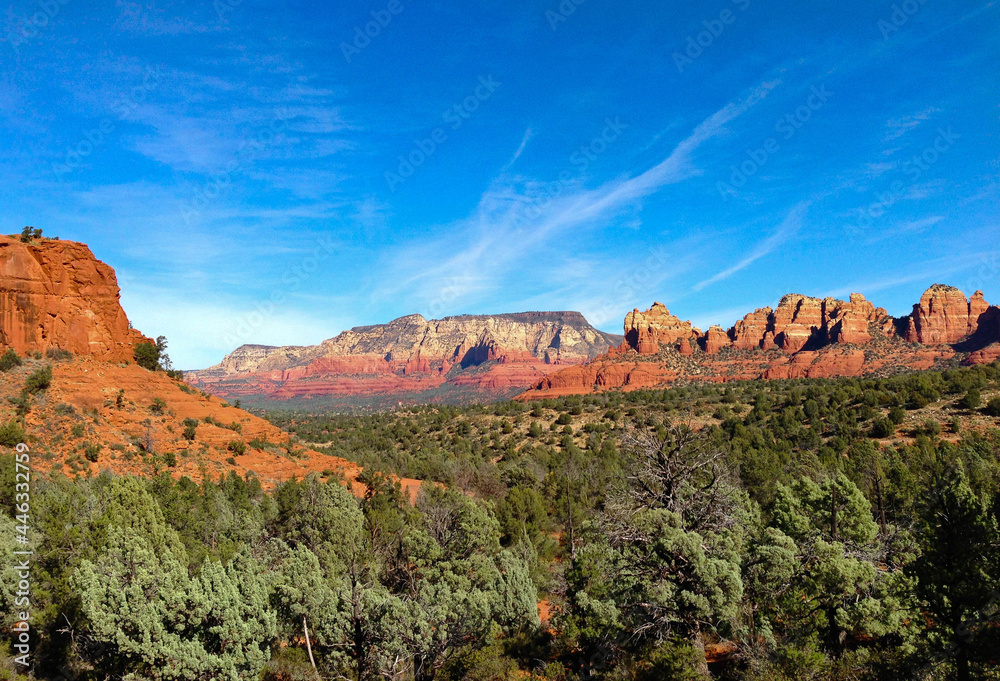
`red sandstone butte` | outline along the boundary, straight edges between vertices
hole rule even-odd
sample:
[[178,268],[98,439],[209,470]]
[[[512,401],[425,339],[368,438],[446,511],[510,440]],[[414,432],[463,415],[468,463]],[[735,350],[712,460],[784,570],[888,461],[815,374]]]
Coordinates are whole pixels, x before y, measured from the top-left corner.
[[775,310],[767,306],[745,316],[727,331],[715,325],[704,334],[657,303],[647,312],[635,310],[627,315],[624,323],[625,343],[585,366],[561,370],[545,377],[519,399],[539,399],[549,396],[613,389],[630,390],[639,387],[657,387],[678,380],[717,382],[753,379],[821,378],[931,369],[940,362],[987,363],[1000,359],[1000,308],[988,304],[979,290],[969,299],[956,288],[936,284],[927,290],[909,316],[897,320],[856,292],[847,301],[790,294],[783,297]]
[[96,259],[86,244],[43,238],[25,243],[14,237],[0,235],[0,346],[11,347],[21,354],[58,348],[112,362],[130,362],[134,360],[134,348],[137,343],[150,340],[132,328],[120,303],[120,292],[113,268]]
[[699,331],[693,328],[690,322],[684,322],[670,313],[662,303],[657,302],[648,310],[642,313],[637,309],[626,316],[624,326],[625,342],[642,355],[653,355],[657,353],[661,345],[670,346],[677,346],[679,342],[698,337]]
[[955,343],[977,330],[979,316],[984,313],[989,306],[984,302],[982,291],[977,291],[970,302],[959,289],[949,286],[935,284],[924,293],[918,304],[914,305],[913,312],[910,316],[906,336],[906,341],[928,345]]

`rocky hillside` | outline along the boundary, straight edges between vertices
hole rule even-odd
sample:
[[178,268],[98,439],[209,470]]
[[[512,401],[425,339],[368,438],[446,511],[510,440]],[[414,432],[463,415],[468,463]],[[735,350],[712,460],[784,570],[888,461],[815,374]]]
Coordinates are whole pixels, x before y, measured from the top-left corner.
[[[120,293],[113,269],[95,258],[86,245],[52,239],[35,239],[25,243],[14,237],[0,236],[0,356],[10,352],[0,364],[0,452],[24,440],[31,447],[33,467],[40,472],[59,470],[67,474],[94,475],[105,468],[120,473],[154,474],[163,471],[199,479],[235,471],[242,475],[252,471],[265,486],[313,471],[355,479],[361,470],[355,464],[316,452],[292,441],[289,435],[266,421],[158,371],[149,371],[134,363],[135,344],[150,340],[132,328],[119,302]],[[417,481],[405,481],[412,488]]]
[[251,403],[301,405],[305,399],[326,405],[432,402],[463,402],[501,397],[521,391],[562,366],[585,363],[623,342],[621,337],[595,330],[578,312],[528,312],[482,316],[457,316],[432,321],[415,314],[384,324],[354,328],[316,346],[294,347],[242,346],[210,369],[186,373],[186,380],[214,394]]
[[728,330],[713,325],[706,333],[673,315],[659,302],[645,312],[635,310],[626,316],[624,326],[625,341],[618,347],[584,366],[566,368],[541,379],[523,398],[538,399],[553,395],[580,394],[610,389],[633,389],[660,386],[683,380],[718,382],[753,379],[818,378],[837,376],[883,375],[956,363],[976,364],[989,363],[1000,357],[1000,308],[988,304],[979,290],[969,298],[957,288],[935,284],[924,293],[910,315],[896,319],[855,292],[847,301],[794,294],[784,296],[775,310],[767,306],[748,314]]

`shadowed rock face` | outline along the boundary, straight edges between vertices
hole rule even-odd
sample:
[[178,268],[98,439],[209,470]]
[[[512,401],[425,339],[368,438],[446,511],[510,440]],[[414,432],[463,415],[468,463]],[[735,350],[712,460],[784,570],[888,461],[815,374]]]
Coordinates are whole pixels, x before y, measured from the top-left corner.
[[451,317],[430,321],[419,315],[409,315],[381,325],[356,327],[316,346],[278,348],[255,345],[242,346],[211,368],[186,374],[187,379],[214,393],[230,397],[263,398],[274,400],[331,396],[411,394],[434,390],[446,385],[460,395],[463,390],[499,395],[528,387],[561,366],[586,362],[622,342],[622,337],[596,330],[578,312],[530,312],[507,314]]
[[727,331],[714,325],[706,334],[674,316],[659,302],[646,312],[633,311],[626,316],[624,326],[625,342],[610,353],[583,366],[564,369],[546,376],[523,398],[534,399],[555,395],[586,393],[606,389],[633,389],[661,386],[680,380],[719,382],[736,380],[854,376],[930,368],[942,360],[961,360],[968,364],[994,362],[1000,355],[1000,308],[988,304],[979,290],[969,299],[955,287],[935,285],[925,292],[909,316],[897,320],[855,292],[848,301],[791,294],[782,298],[777,308],[762,308],[745,316]]
[[149,340],[132,328],[119,302],[120,292],[113,269],[96,258],[85,244],[41,238],[25,244],[15,237],[0,236],[0,346],[12,347],[20,354],[52,348],[62,348],[77,354],[115,362],[133,362],[135,343]]

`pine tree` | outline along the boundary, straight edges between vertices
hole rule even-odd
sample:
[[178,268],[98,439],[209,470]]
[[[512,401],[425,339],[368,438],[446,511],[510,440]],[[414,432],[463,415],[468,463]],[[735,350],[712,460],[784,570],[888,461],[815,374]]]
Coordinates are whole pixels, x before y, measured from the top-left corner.
[[928,502],[922,510],[921,554],[910,568],[917,581],[917,593],[933,623],[926,632],[926,643],[934,660],[953,660],[958,680],[968,681],[972,678],[972,667],[978,658],[997,648],[1000,605],[1000,530],[996,504],[991,507],[989,499],[974,492],[963,469],[960,465],[956,470],[944,477],[931,492]]

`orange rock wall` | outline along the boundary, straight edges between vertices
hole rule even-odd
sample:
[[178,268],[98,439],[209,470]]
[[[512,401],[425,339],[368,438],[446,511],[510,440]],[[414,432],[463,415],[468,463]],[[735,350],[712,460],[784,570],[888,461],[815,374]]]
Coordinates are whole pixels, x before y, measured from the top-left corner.
[[135,344],[147,339],[131,327],[120,303],[120,292],[113,268],[96,259],[86,244],[42,238],[25,244],[15,237],[0,236],[0,346],[13,347],[19,354],[56,348],[109,361],[133,362]]

